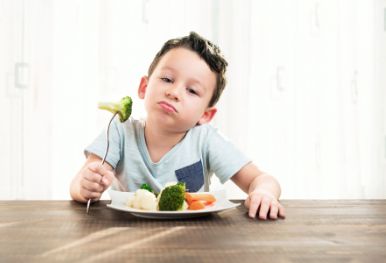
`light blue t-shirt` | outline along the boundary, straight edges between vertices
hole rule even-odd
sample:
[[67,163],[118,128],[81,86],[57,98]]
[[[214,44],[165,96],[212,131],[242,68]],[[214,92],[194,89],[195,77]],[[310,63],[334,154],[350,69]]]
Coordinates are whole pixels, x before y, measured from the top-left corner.
[[[144,183],[148,183],[157,193],[161,190],[167,182],[185,181],[187,190],[191,192],[204,191],[208,191],[211,177],[214,173],[218,178],[222,184],[229,179],[250,161],[245,155],[240,152],[237,148],[221,135],[218,132],[215,128],[208,124],[197,126],[189,130],[183,139],[168,152],[164,155],[160,161],[156,163],[152,162],[146,146],[144,133],[145,121],[129,118],[126,122],[122,123],[116,119],[112,122],[110,129],[109,140],[110,145],[106,160],[111,165],[115,168],[118,181],[113,184],[113,187],[123,191],[135,191]],[[85,150],[86,157],[90,152],[102,158],[104,157],[106,146],[106,135],[104,130]]]

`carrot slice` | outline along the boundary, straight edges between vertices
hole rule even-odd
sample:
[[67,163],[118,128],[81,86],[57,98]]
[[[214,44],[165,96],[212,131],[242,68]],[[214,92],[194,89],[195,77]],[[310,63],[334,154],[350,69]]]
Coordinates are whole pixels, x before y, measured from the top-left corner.
[[192,193],[185,192],[185,199],[189,205],[190,204],[193,202],[193,198],[191,194]]
[[205,208],[205,204],[201,201],[197,200],[198,201],[194,201],[191,203],[190,204],[188,208],[190,210],[199,210]]
[[188,203],[189,204],[190,204],[195,201],[204,201],[206,205],[211,204],[216,201],[216,199],[213,195],[206,193],[190,193],[186,192],[185,194],[185,198]]

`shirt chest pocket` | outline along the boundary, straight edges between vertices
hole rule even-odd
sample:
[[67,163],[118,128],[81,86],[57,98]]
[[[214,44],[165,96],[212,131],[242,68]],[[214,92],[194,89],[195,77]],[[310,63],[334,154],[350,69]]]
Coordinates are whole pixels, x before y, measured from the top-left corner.
[[203,168],[201,160],[193,164],[182,168],[175,171],[176,176],[179,182],[185,182],[187,191],[190,192],[197,192],[204,184],[204,179]]

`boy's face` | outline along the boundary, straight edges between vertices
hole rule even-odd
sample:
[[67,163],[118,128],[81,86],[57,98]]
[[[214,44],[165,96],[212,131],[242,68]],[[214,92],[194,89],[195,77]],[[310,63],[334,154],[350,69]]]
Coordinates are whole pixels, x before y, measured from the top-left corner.
[[145,99],[145,105],[148,115],[147,117],[148,121],[156,122],[157,126],[161,125],[166,129],[176,132],[185,132],[198,124],[203,124],[209,122],[217,111],[214,107],[208,107],[216,85],[216,74],[214,74],[204,60],[200,58],[198,54],[186,48],[174,48],[163,55],[158,64],[149,78],[146,77],[142,78],[138,93],[140,98]]

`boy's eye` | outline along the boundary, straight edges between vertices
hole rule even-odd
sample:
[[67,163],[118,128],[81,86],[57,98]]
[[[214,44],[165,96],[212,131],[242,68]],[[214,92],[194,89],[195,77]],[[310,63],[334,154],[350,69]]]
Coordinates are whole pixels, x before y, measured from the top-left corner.
[[173,82],[170,78],[166,77],[161,77],[160,79],[165,82],[168,83],[172,83]]
[[187,88],[187,90],[190,94],[197,95],[199,94],[195,91],[195,90],[191,88]]

